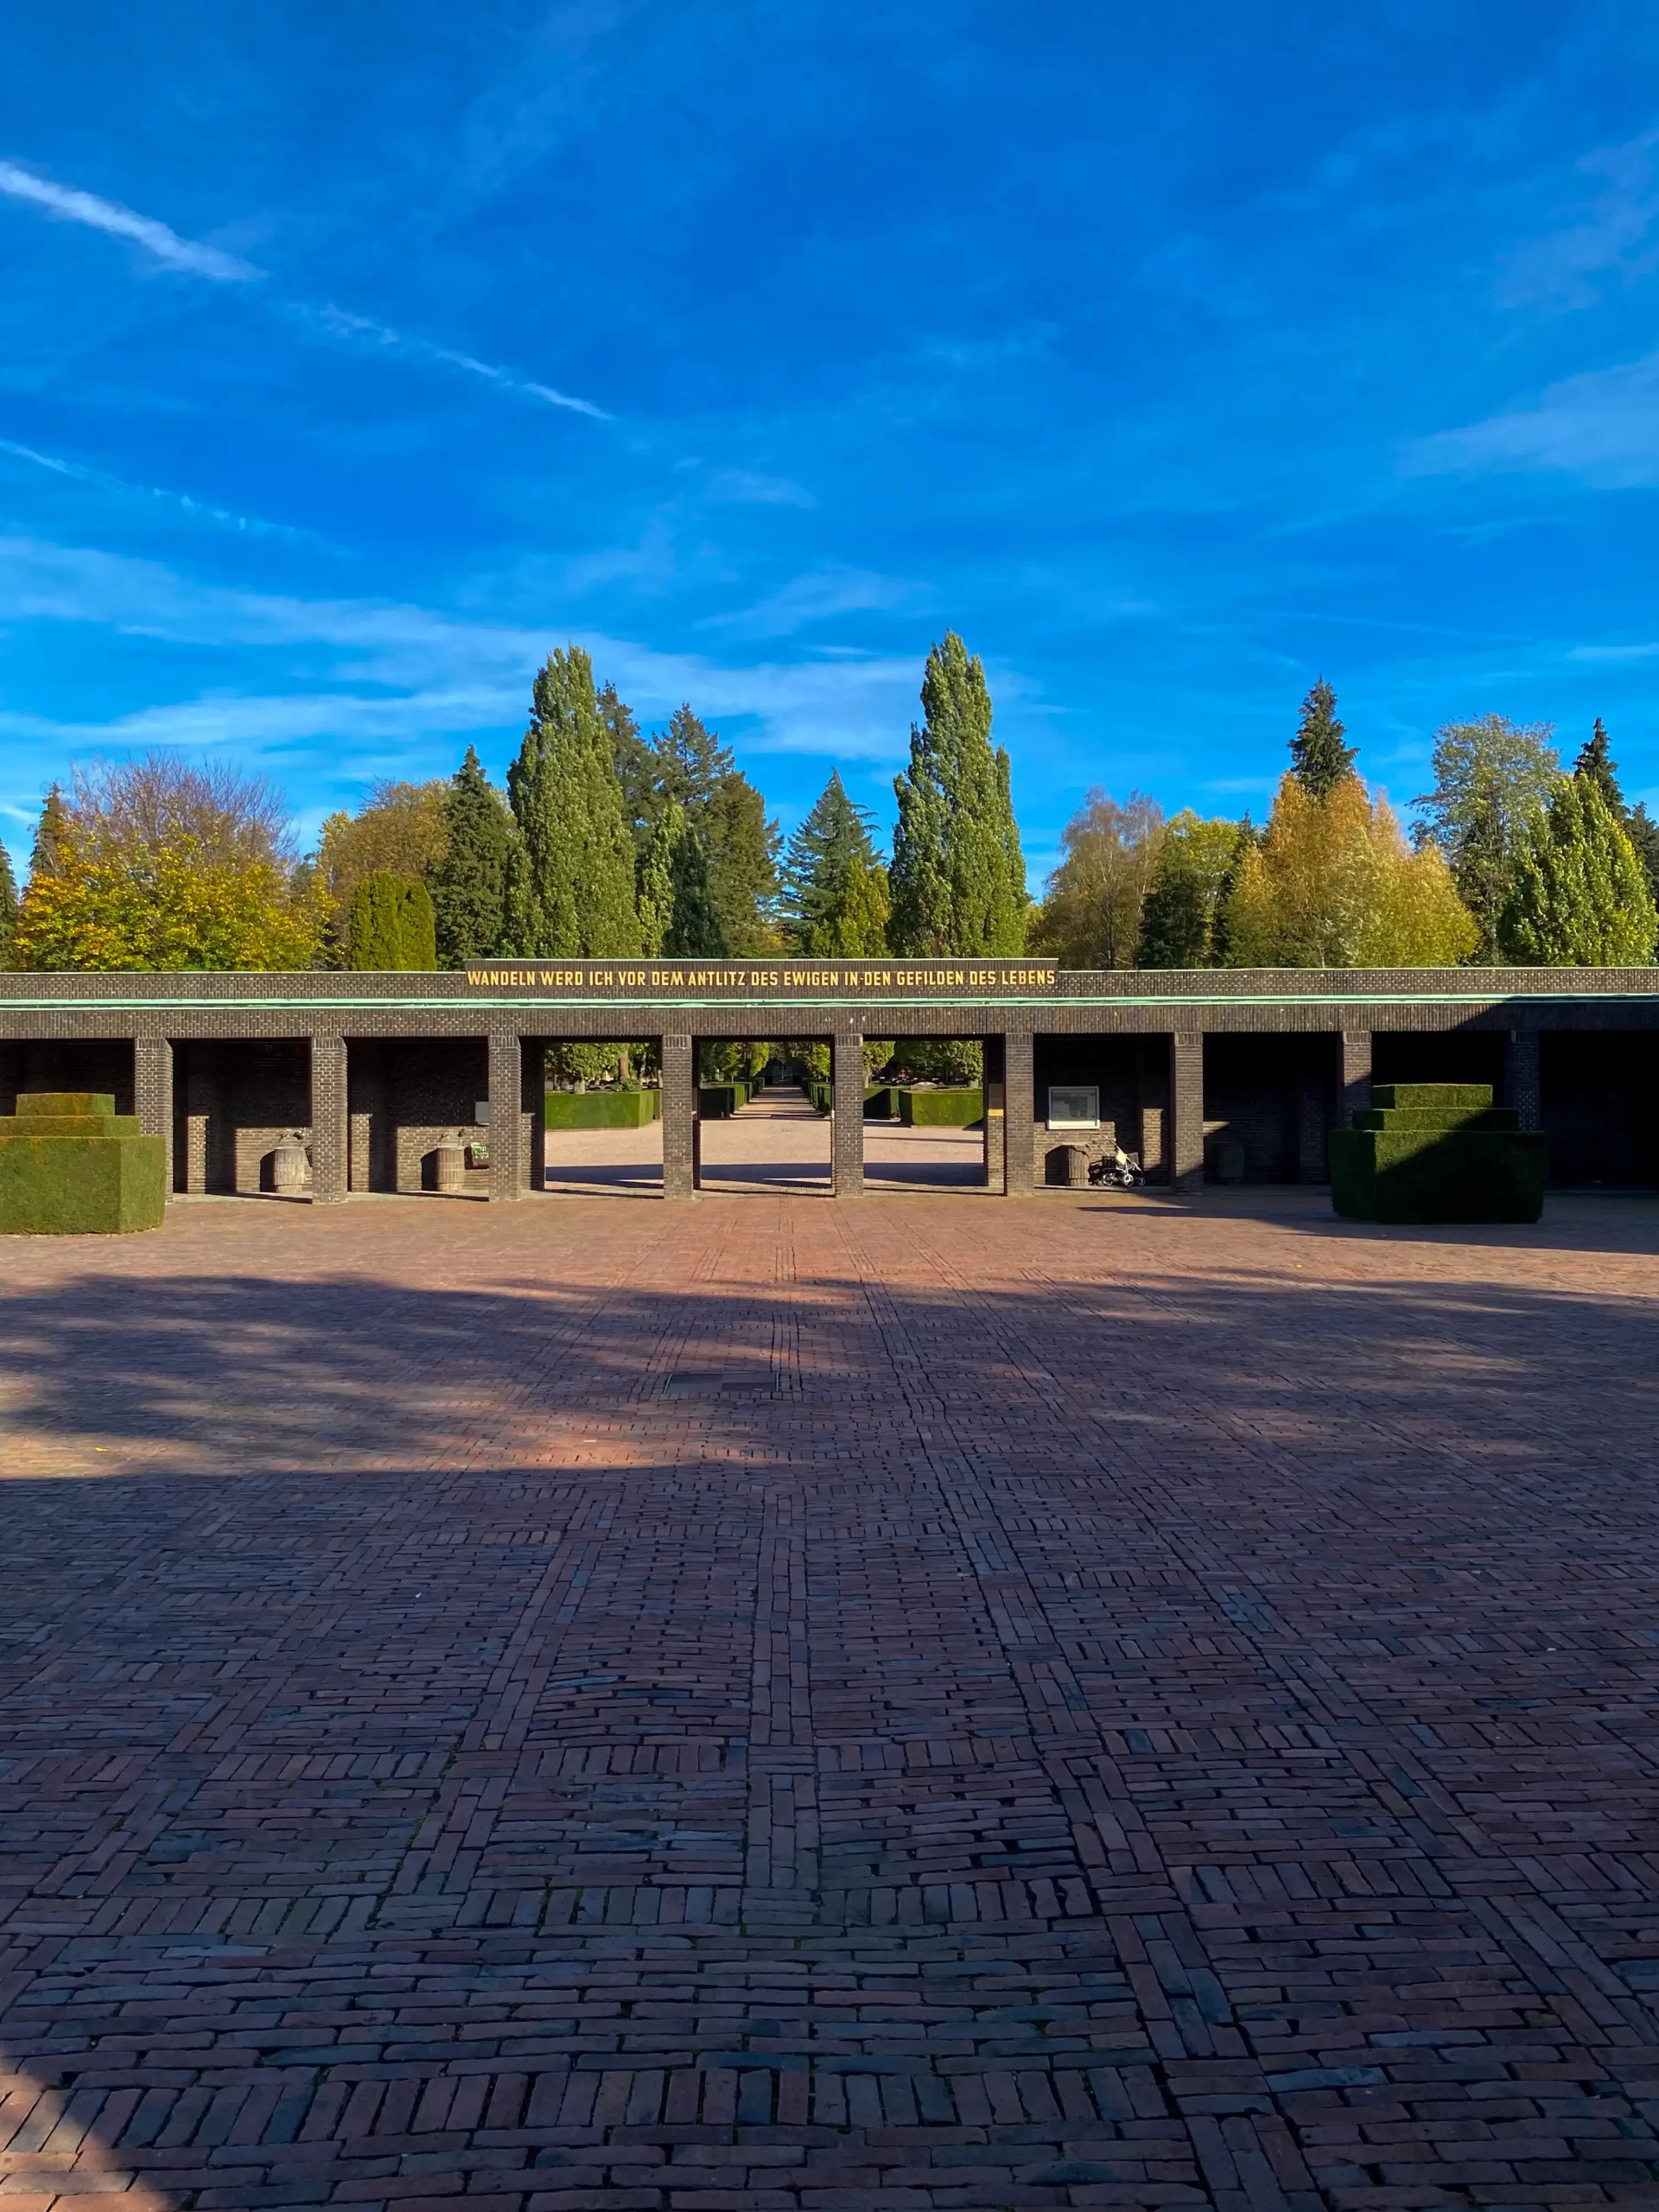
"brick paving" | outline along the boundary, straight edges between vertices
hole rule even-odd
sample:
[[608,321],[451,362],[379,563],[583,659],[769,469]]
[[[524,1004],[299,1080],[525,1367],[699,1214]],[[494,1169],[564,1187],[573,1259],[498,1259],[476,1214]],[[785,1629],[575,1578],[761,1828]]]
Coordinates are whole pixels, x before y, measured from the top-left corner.
[[1486,2208],[1659,2203],[1659,1840],[1656,1203],[1561,1198],[1539,1230],[1390,1233],[1335,1224],[1314,1192],[1208,1198],[717,1198],[677,1209],[598,1198],[183,1205],[151,1238],[9,1243],[0,1258],[0,2209],[462,2205],[484,2212],[931,2212],[937,2207]]

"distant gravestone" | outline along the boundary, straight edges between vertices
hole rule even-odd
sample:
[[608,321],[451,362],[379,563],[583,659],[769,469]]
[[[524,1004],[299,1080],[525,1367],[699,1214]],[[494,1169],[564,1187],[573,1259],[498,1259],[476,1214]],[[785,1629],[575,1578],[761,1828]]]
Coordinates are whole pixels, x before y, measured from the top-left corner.
[[1547,1137],[1542,1131],[1522,1131],[1516,1110],[1494,1108],[1488,1084],[1375,1084],[1372,1108],[1355,1113],[1352,1128],[1331,1132],[1332,1198],[1338,1215],[1393,1224],[1535,1222],[1541,1213],[1547,1168]]
[[137,1117],[116,1115],[113,1095],[85,1093],[21,1094],[15,1116],[0,1118],[0,1234],[124,1233],[161,1227],[166,1202],[166,1152],[162,1137],[142,1135]]

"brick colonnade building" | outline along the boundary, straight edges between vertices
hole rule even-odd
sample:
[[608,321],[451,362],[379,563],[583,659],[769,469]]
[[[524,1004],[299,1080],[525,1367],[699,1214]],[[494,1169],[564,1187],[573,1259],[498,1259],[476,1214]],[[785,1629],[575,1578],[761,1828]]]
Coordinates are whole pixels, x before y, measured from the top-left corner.
[[1143,1160],[1149,1181],[1182,1190],[1213,1174],[1223,1147],[1229,1180],[1322,1182],[1325,1132],[1368,1101],[1372,1080],[1478,1080],[1551,1135],[1554,1179],[1567,1183],[1659,1184],[1653,1128],[1659,970],[1066,971],[1028,959],[800,962],[490,962],[462,972],[0,976],[0,1112],[23,1090],[99,1089],[169,1143],[175,1192],[257,1191],[279,1137],[297,1130],[311,1149],[315,1202],[344,1201],[353,1192],[416,1190],[441,1135],[488,1136],[490,1198],[507,1201],[542,1186],[543,1057],[558,1040],[657,1040],[661,1058],[664,1196],[687,1198],[696,1186],[696,1051],[700,1040],[827,1041],[833,1067],[832,1183],[842,1196],[862,1188],[864,1039],[970,1037],[986,1050],[985,1183],[1012,1198],[1039,1189],[1057,1133],[1047,1127],[1052,1091],[1082,1087],[1093,1095],[1101,1124]]

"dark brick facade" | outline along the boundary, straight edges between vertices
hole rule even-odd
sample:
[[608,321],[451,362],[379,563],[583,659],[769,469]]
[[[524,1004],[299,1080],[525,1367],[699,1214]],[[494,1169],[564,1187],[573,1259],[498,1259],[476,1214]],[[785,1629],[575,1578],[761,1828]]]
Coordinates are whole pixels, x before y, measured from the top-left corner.
[[744,1037],[830,1042],[836,1068],[834,1185],[843,1195],[862,1188],[861,1038],[900,1035],[978,1037],[987,1049],[986,1182],[1015,1197],[1042,1188],[1058,1137],[1045,1126],[1051,1084],[1097,1083],[1111,1135],[1142,1160],[1150,1180],[1184,1187],[1224,1170],[1250,1181],[1321,1181],[1326,1131],[1368,1100],[1371,1080],[1491,1080],[1502,1100],[1551,1131],[1558,1181],[1659,1183],[1650,1106],[1659,1068],[1659,976],[1652,970],[1052,972],[1028,963],[726,963],[703,969],[578,963],[458,975],[6,976],[0,982],[0,1111],[24,1088],[104,1089],[172,1146],[175,1190],[254,1192],[268,1186],[277,1141],[296,1131],[308,1146],[315,1200],[426,1187],[442,1137],[489,1138],[488,1194],[509,1199],[541,1185],[540,1066],[544,1046],[562,1039],[658,1038],[663,1052],[664,1193],[681,1198],[696,1189],[696,1133],[690,1069],[698,1041]]

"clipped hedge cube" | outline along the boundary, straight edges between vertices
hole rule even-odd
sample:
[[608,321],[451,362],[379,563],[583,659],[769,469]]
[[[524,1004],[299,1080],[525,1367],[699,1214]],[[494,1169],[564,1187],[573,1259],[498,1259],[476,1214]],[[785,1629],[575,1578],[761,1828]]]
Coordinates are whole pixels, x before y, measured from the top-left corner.
[[1355,1114],[1353,1128],[1331,1132],[1332,1203],[1339,1217],[1398,1224],[1442,1223],[1532,1223],[1541,1214],[1548,1165],[1548,1139],[1543,1132],[1522,1130],[1515,1110],[1493,1108],[1491,1086],[1465,1084],[1396,1084],[1374,1086],[1372,1108]]
[[112,1095],[83,1093],[22,1094],[15,1116],[0,1118],[0,1234],[50,1235],[130,1233],[161,1227],[166,1204],[166,1148],[162,1137],[142,1135],[137,1117],[115,1115]]

